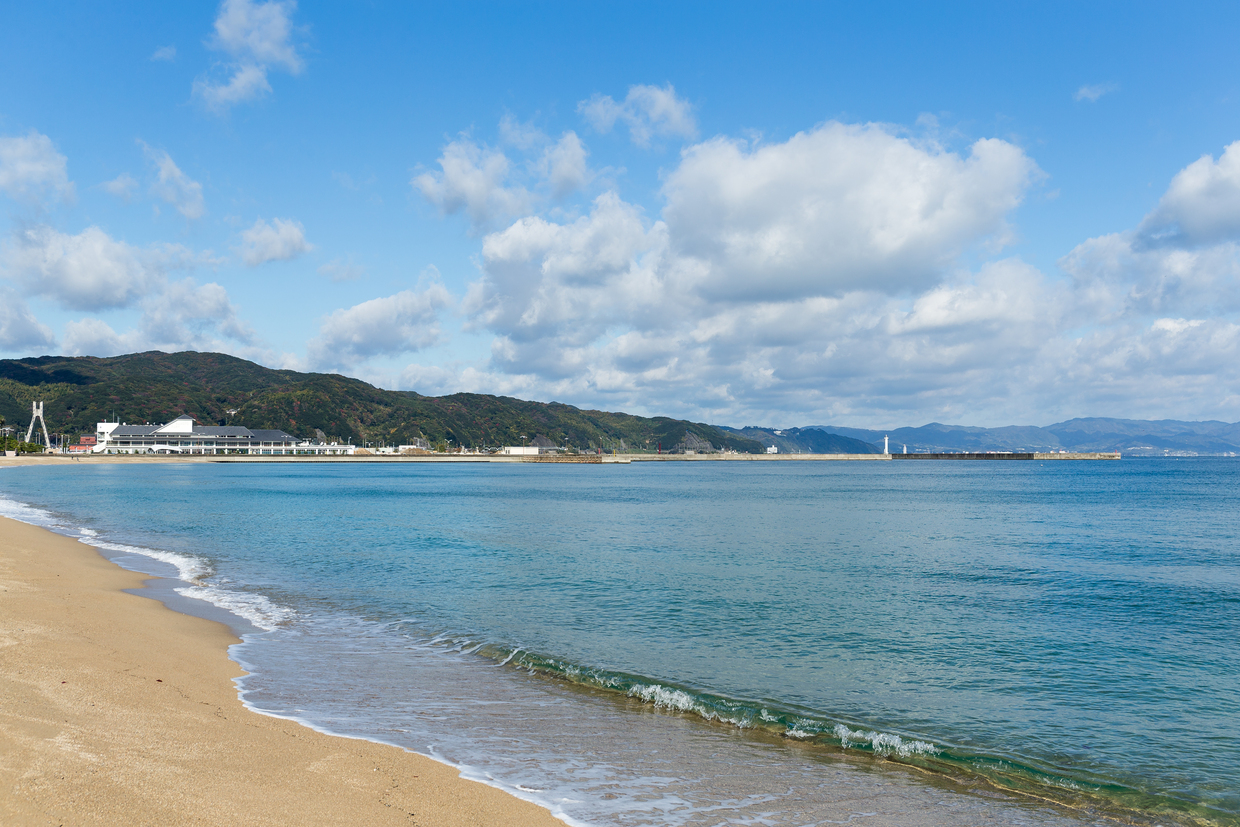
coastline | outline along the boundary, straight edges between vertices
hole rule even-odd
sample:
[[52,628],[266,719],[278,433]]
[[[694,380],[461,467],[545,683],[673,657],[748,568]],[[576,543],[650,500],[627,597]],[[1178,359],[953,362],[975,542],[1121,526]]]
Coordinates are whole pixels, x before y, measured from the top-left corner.
[[390,824],[563,826],[547,810],[486,785],[461,778],[455,768],[394,746],[324,734],[291,721],[262,715],[244,708],[232,680],[245,673],[227,655],[227,647],[239,641],[224,625],[179,613],[125,590],[140,589],[146,576],[113,565],[89,546],[37,527],[0,517],[0,819],[13,825],[166,823],[173,824]]

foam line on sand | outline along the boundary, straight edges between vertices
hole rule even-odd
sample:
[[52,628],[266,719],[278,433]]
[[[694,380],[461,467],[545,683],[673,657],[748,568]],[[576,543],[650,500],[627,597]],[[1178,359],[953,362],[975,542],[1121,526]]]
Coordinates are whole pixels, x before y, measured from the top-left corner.
[[242,706],[232,680],[244,673],[227,656],[227,646],[238,641],[224,625],[170,611],[156,601],[123,592],[140,587],[145,576],[120,569],[80,542],[12,520],[0,519],[0,823],[7,825],[208,825],[231,824],[380,825],[564,827],[549,811],[483,784],[463,779],[454,768],[392,746],[322,734],[291,721],[259,715]]

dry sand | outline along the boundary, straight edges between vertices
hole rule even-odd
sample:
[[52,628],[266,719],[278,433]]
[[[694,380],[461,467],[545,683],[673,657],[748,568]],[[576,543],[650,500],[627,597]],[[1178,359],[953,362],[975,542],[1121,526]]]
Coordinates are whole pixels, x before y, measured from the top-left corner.
[[88,546],[32,526],[0,518],[0,825],[212,825],[227,824],[386,825],[563,825],[546,810],[479,783],[463,780],[453,768],[397,748],[321,734],[294,723],[253,713],[242,707],[231,679],[243,673],[225,654],[236,638],[222,625],[170,611],[155,601],[121,591],[140,587],[144,577],[112,565]]

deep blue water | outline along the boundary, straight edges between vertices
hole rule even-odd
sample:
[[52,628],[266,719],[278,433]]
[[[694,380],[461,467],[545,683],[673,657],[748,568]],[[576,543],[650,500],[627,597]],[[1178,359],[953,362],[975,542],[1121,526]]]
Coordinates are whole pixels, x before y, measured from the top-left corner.
[[[250,637],[239,654],[255,672],[248,702],[327,727],[396,741],[407,730],[412,749],[442,743],[445,757],[477,768],[493,730],[507,726],[539,765],[519,768],[526,788],[566,790],[537,773],[555,774],[555,716],[524,724],[487,723],[484,735],[405,727],[400,717],[448,720],[461,712],[408,712],[407,688],[436,674],[429,693],[457,693],[466,707],[502,693],[548,692],[566,680],[581,686],[560,718],[608,709],[607,737],[622,742],[628,721],[659,727],[642,707],[669,710],[665,720],[710,719],[704,730],[740,733],[778,773],[784,741],[820,751],[828,763],[843,753],[884,756],[975,785],[977,779],[1085,807],[1087,813],[1134,812],[1165,821],[1240,823],[1240,461],[1232,459],[1126,460],[1120,462],[652,463],[617,466],[466,465],[109,465],[8,470],[0,474],[0,495],[53,512],[52,522],[98,534],[97,541],[165,551],[198,563],[200,595],[237,608],[270,631]],[[736,823],[668,804],[659,815],[565,805],[564,816],[581,821],[625,823]],[[370,681],[363,702],[349,686],[348,669]],[[498,764],[490,780],[515,785]],[[516,699],[509,710],[553,702]],[[620,766],[632,758],[579,759]]]

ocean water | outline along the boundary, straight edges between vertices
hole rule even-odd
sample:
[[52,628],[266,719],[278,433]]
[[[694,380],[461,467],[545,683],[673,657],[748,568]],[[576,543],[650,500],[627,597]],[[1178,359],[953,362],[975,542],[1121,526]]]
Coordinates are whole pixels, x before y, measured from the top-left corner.
[[232,653],[251,673],[239,687],[250,707],[330,731],[394,743],[457,765],[465,774],[548,806],[568,823],[597,825],[1030,824],[1240,824],[1240,461],[1202,458],[1110,462],[668,463],[592,466],[403,464],[382,466],[177,464],[15,468],[0,472],[0,512],[78,536],[120,563],[163,577],[154,591],[182,610],[226,608],[244,640]]

